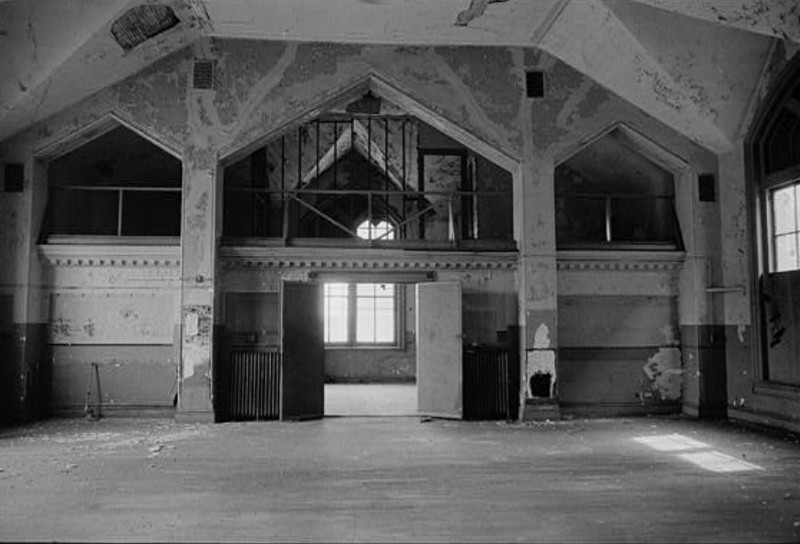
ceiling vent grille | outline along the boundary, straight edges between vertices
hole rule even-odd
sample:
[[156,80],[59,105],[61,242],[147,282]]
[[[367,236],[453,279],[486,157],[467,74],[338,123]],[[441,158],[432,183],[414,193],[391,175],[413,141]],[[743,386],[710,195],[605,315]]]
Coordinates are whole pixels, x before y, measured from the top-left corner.
[[111,32],[118,44],[127,52],[147,40],[170,29],[178,24],[179,20],[172,9],[168,6],[154,5],[141,5],[130,9],[114,21],[111,27]]
[[214,85],[214,62],[211,60],[195,60],[193,71],[193,88],[202,90],[213,89]]

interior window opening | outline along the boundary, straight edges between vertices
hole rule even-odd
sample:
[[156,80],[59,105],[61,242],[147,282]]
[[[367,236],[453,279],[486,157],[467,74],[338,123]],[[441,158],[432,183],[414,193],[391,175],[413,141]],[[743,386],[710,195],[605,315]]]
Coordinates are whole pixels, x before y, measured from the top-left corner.
[[181,161],[123,126],[118,126],[84,145],[50,162],[48,169],[48,201],[43,232],[43,238],[53,243],[60,236],[139,237],[179,237],[181,229],[181,190],[182,168]]
[[557,167],[555,171],[557,242],[558,249],[655,249],[673,250],[682,248],[674,204],[674,178],[672,174],[633,149],[625,134],[617,130],[585,148]]
[[[381,113],[353,113],[345,108],[333,108],[312,121],[294,128],[269,141],[243,158],[224,167],[223,242],[229,245],[247,243],[248,239],[280,239],[304,244],[319,239],[369,239],[373,245],[401,246],[409,241],[442,242],[467,248],[477,244],[483,249],[514,250],[512,174],[387,101],[378,101]],[[382,223],[392,226],[379,236],[365,237],[360,229],[365,220],[375,228]]]

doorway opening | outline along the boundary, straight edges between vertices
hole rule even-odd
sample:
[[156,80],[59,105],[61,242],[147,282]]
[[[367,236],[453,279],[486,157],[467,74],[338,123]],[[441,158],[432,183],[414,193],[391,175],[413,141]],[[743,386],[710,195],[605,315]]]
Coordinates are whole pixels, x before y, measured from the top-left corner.
[[399,283],[366,277],[366,281],[343,277],[323,284],[323,296],[325,355],[325,415],[336,416],[349,415],[368,416],[413,415],[417,413],[416,390],[416,309],[413,283]]

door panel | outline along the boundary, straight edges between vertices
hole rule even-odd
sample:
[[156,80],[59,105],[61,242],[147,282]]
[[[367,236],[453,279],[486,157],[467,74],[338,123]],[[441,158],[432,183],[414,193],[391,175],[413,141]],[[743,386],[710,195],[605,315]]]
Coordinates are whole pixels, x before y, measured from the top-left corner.
[[281,381],[281,397],[280,420],[295,420],[321,418],[324,414],[324,361],[322,293],[322,284],[306,283],[284,282],[282,286],[282,337],[283,365]]
[[442,283],[418,284],[416,292],[417,316],[417,373],[418,403],[420,415],[448,418],[463,418],[462,371],[462,332],[461,287],[459,283]]

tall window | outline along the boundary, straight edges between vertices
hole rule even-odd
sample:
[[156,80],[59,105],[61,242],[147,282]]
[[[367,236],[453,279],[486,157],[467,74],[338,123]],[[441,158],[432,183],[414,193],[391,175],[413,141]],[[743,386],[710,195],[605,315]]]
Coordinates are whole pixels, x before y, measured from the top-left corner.
[[754,230],[760,233],[757,249],[759,282],[755,291],[761,309],[757,315],[760,325],[761,364],[756,375],[762,381],[800,387],[800,59],[795,59],[787,69],[786,76],[775,84],[753,128],[749,140],[754,212],[752,216]]
[[[326,283],[324,287],[324,321],[325,343],[329,345],[356,346],[392,346],[397,344],[397,291],[394,284],[366,283],[349,284],[345,283]],[[394,233],[390,224],[384,221],[372,224],[365,220],[355,229],[360,237],[366,239],[394,239]]]

